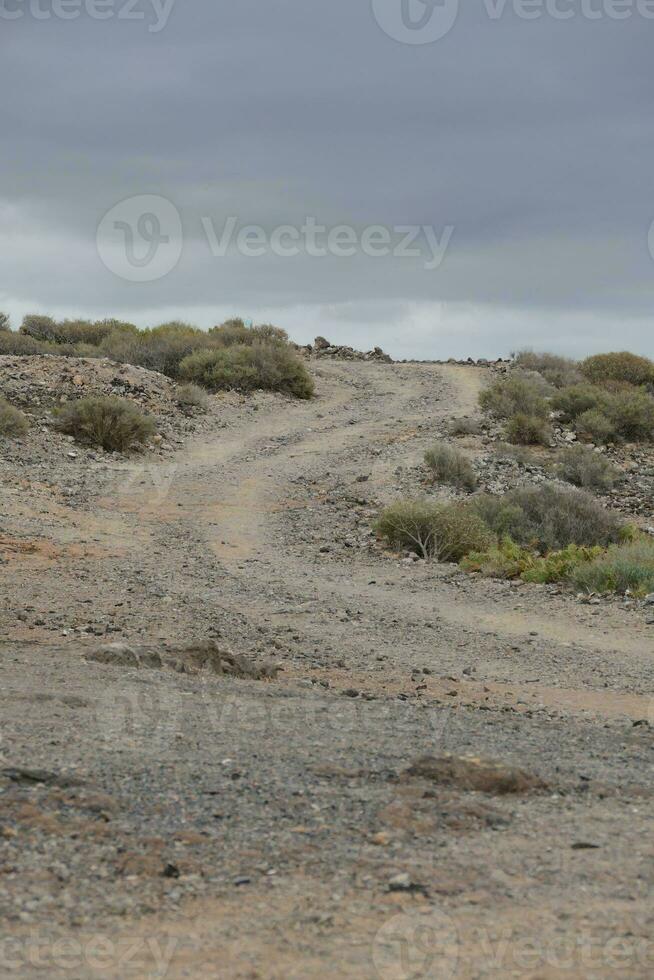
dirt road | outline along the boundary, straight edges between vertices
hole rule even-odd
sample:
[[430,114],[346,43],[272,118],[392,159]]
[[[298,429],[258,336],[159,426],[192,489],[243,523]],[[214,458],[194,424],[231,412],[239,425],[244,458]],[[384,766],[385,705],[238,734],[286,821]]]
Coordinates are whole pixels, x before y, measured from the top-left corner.
[[[102,479],[102,496],[83,509],[27,498],[13,503],[6,527],[32,533],[39,547],[11,555],[2,569],[11,603],[29,608],[27,619],[6,618],[2,643],[2,765],[6,770],[0,805],[0,903],[12,942],[1,954],[17,976],[320,977],[647,977],[654,971],[651,894],[652,630],[642,612],[612,603],[594,607],[544,589],[477,580],[451,567],[410,562],[383,553],[371,530],[378,506],[410,488],[418,462],[444,419],[474,412],[483,373],[479,368],[320,362],[315,401],[291,404],[271,396],[225,406],[225,429],[188,445],[167,463],[117,463]],[[249,681],[87,663],[83,655],[105,640],[169,647],[206,636],[284,668],[274,681]],[[496,795],[437,785],[405,773],[418,757],[448,753],[487,756],[524,769],[547,787],[527,794]],[[31,781],[19,767],[47,769],[50,781]],[[73,941],[63,963],[57,941]]]

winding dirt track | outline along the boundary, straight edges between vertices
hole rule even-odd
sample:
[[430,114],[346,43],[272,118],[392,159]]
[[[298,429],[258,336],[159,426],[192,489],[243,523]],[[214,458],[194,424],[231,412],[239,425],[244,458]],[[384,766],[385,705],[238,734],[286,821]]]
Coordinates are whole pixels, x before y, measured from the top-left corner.
[[[247,886],[223,888],[119,927],[102,927],[116,945],[127,936],[172,944],[167,977],[519,977],[646,977],[652,974],[650,885],[651,729],[631,723],[651,718],[652,634],[641,613],[614,605],[595,608],[541,590],[468,579],[449,567],[411,565],[382,554],[366,530],[377,507],[397,494],[398,472],[419,462],[439,420],[474,412],[484,372],[474,368],[322,362],[318,370],[318,398],[310,403],[268,405],[237,418],[215,439],[195,442],[159,468],[128,467],[92,513],[76,512],[52,532],[60,542],[92,541],[98,556],[66,560],[40,570],[49,596],[91,597],[109,617],[120,608],[121,639],[178,642],[213,625],[232,647],[263,650],[284,664],[274,688],[291,711],[288,727],[261,738],[237,738],[240,768],[256,770],[256,784],[282,788],[270,813],[265,847],[270,873],[248,872]],[[444,751],[478,753],[521,765],[547,781],[550,792],[501,804],[497,822],[476,793],[434,799],[428,788],[405,787],[396,777],[416,756]],[[163,750],[162,759],[177,759],[179,787],[193,795],[192,767],[209,766],[237,749],[199,726],[191,739]],[[235,799],[233,847],[253,848],[261,860],[262,833]],[[81,680],[73,649],[65,648],[60,661],[77,685],[119,684],[109,669]],[[284,789],[301,773],[303,780],[296,827],[287,832]],[[388,891],[388,880],[396,873],[409,874],[411,890]],[[131,975],[114,964],[103,972],[85,967],[78,976]],[[244,704],[260,697],[256,684],[242,683]],[[153,954],[132,975],[155,976]],[[332,804],[325,803],[323,782],[338,784]],[[309,844],[291,852],[289,838]],[[200,704],[188,690],[188,711]]]

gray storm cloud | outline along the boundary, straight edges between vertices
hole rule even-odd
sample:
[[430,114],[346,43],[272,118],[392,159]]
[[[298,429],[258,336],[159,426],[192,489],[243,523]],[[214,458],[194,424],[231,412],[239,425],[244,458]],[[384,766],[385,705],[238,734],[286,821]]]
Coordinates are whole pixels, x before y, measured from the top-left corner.
[[[123,315],[145,325],[177,315],[206,326],[233,312],[276,320],[303,341],[317,330],[362,346],[381,340],[399,357],[505,353],[518,345],[553,346],[572,352],[626,345],[653,354],[654,263],[647,240],[654,211],[651,177],[654,143],[650,104],[654,21],[634,2],[626,19],[614,20],[606,3],[570,3],[574,17],[560,20],[543,4],[539,18],[525,19],[518,4],[460,3],[454,23],[441,38],[421,45],[393,37],[403,0],[387,0],[385,20],[368,0],[312,5],[295,0],[162,2],[117,0],[101,9],[113,16],[96,20],[94,7],[0,0],[1,73],[4,86],[0,199],[2,266],[0,303],[16,321],[29,309],[64,315]],[[95,240],[102,217],[119,202],[144,195],[163,196],[177,209],[182,227],[179,262],[162,277],[141,283],[122,278],[104,264]],[[303,239],[295,255],[245,254],[236,244],[217,256],[206,234],[207,221],[220,230],[229,216],[263,230],[267,243],[281,225],[299,230],[308,217],[329,229],[345,225],[356,237],[355,254],[308,255]],[[366,228],[411,226],[453,230],[441,261],[427,269],[423,256],[367,255],[360,247]],[[410,0],[415,23],[428,22],[429,5]]]

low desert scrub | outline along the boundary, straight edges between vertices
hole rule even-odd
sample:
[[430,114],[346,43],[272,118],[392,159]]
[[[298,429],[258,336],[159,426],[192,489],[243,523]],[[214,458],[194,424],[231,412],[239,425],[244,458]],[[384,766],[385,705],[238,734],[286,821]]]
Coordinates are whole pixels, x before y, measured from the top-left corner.
[[573,422],[580,416],[588,411],[595,411],[604,412],[610,401],[610,397],[606,391],[589,383],[576,384],[557,392],[552,399],[552,408],[560,412],[562,420],[567,423]]
[[26,433],[29,427],[27,420],[21,411],[13,406],[0,395],[0,438],[15,438],[20,437]]
[[493,536],[483,522],[474,512],[458,503],[442,504],[426,501],[401,500],[385,509],[376,523],[376,531],[392,548],[409,550],[423,557],[445,562],[458,561],[467,553],[474,550],[480,551],[489,548],[493,542]]
[[237,344],[218,349],[201,351],[188,356],[180,365],[180,376],[213,391],[233,389],[243,391],[262,389],[280,392],[304,399],[312,397],[314,390],[314,383],[304,364],[290,347],[277,342],[267,343],[260,342],[252,345]]
[[509,443],[520,445],[549,445],[552,435],[551,428],[544,418],[538,416],[519,413],[508,419],[505,430],[505,436]]
[[0,355],[16,355],[23,356],[27,355],[31,356],[50,352],[47,345],[40,342],[29,336],[24,335],[7,330],[0,332]]
[[435,481],[441,483],[468,490],[474,490],[477,485],[477,478],[471,463],[465,455],[455,448],[443,443],[439,443],[425,453],[425,461]]
[[187,383],[178,388],[176,394],[176,399],[179,406],[183,409],[194,409],[206,413],[209,407],[209,399],[206,390],[193,383]]
[[584,376],[593,384],[603,384],[607,382],[625,382],[636,386],[654,383],[654,362],[647,358],[624,351],[623,352],[607,353],[594,355],[581,362],[580,369]]
[[133,447],[147,442],[155,432],[155,422],[130,401],[115,397],[88,397],[69,403],[59,411],[56,424],[60,431],[73,436],[77,441],[102,448],[108,451],[126,452]]
[[496,454],[498,459],[503,459],[523,465],[533,465],[540,462],[534,451],[528,447],[520,445],[516,445],[505,442],[498,442],[493,446],[493,450]]
[[579,437],[591,441],[596,444],[601,445],[614,442],[617,438],[617,433],[614,424],[603,412],[596,409],[591,409],[582,413],[577,419],[575,428]]
[[614,426],[618,436],[625,440],[634,442],[651,441],[654,436],[654,398],[645,390],[641,388],[629,388],[612,394],[610,402],[605,413]]
[[555,469],[555,474],[561,479],[578,487],[589,489],[609,489],[622,475],[620,470],[613,463],[600,453],[583,446],[575,446],[561,451]]
[[550,583],[567,581],[575,569],[604,553],[604,549],[597,546],[591,547],[572,544],[561,550],[549,552],[545,557],[528,548],[522,547],[506,536],[494,547],[485,552],[470,553],[462,559],[461,564],[465,570],[481,572],[486,577],[506,579],[520,578],[524,581],[535,583]]
[[0,311],[0,332],[7,332],[11,330],[10,321],[8,314]]
[[535,352],[527,350],[522,350],[516,354],[514,362],[516,366],[527,371],[538,372],[549,384],[558,389],[573,385],[583,379],[576,361],[561,356],[545,352]]
[[454,437],[474,435],[479,435],[482,431],[482,426],[479,420],[467,417],[461,417],[450,422],[447,428],[449,435]]
[[512,490],[501,497],[485,493],[474,496],[464,505],[471,508],[499,538],[507,536],[521,546],[533,548],[542,554],[563,549],[572,544],[588,546],[607,545],[622,539],[623,523],[617,515],[605,509],[599,501],[587,492],[572,487],[566,488],[549,483],[538,487],[525,487]]
[[629,591],[638,596],[642,596],[654,591],[654,541],[644,538],[629,542],[615,545],[589,563],[584,564],[573,570],[571,577],[572,584],[579,590],[602,593]]
[[548,387],[543,380],[537,376],[514,372],[506,377],[493,383],[481,392],[479,398],[480,406],[495,417],[508,419],[518,414],[533,416],[545,419],[549,410],[545,395]]

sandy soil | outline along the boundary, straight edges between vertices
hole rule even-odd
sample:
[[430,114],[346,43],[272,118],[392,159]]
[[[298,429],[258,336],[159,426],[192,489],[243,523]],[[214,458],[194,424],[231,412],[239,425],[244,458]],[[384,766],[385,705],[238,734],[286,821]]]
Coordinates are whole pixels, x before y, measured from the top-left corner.
[[[439,421],[474,412],[483,369],[429,365],[320,362],[317,399],[295,404],[267,395],[250,402],[225,401],[223,429],[197,438],[166,460],[138,460],[91,471],[99,496],[77,504],[45,487],[7,494],[0,540],[4,601],[1,626],[0,905],[7,929],[0,950],[0,974],[30,977],[427,977],[650,977],[654,971],[651,892],[652,629],[643,610],[613,602],[594,607],[549,589],[483,581],[450,567],[408,562],[384,553],[370,531],[378,506],[398,494],[403,472],[419,461]],[[273,681],[246,681],[88,663],[84,655],[107,640],[165,649],[206,637],[284,668]],[[481,793],[406,775],[415,758],[446,753],[491,757],[538,777],[547,788],[519,795]],[[39,782],[20,772],[23,768],[48,770]]]

